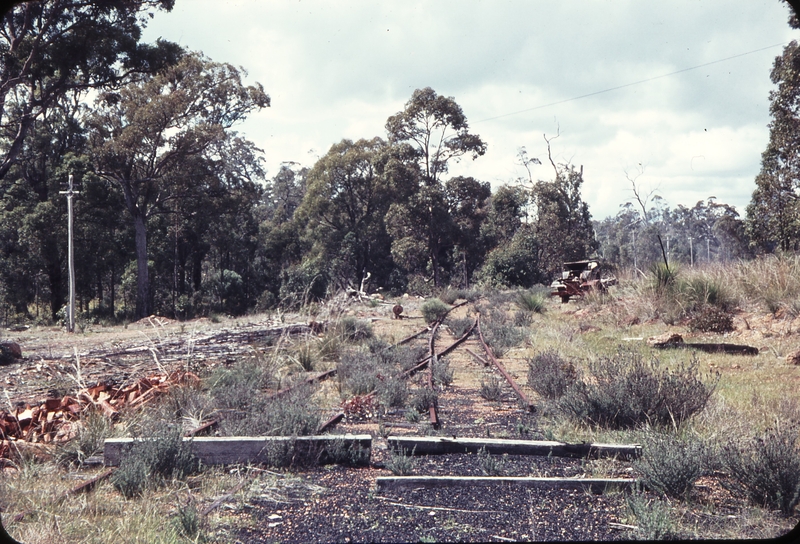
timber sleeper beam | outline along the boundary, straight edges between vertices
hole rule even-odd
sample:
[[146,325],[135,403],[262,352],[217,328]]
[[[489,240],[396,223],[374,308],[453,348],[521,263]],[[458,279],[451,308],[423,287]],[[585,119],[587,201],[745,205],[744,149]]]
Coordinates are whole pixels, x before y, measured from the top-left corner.
[[395,451],[412,451],[417,455],[429,455],[459,453],[476,453],[482,449],[491,454],[531,455],[582,458],[617,457],[625,460],[641,456],[641,444],[604,444],[592,443],[570,444],[554,441],[472,438],[422,437],[401,437],[389,436],[387,440],[389,448]]
[[[339,435],[305,436],[296,437],[274,436],[244,437],[186,437],[182,440],[191,444],[192,453],[205,465],[264,463],[269,460],[269,453],[277,448],[294,447],[299,453],[322,454],[329,447],[344,447],[354,450],[360,448],[371,452],[372,435],[359,435],[345,434]],[[104,465],[109,466],[118,466],[135,442],[142,439],[126,438],[106,439],[104,447]],[[323,462],[326,456],[322,456]]]
[[636,483],[636,479],[618,478],[571,478],[541,477],[453,476],[397,476],[395,477],[377,477],[376,482],[378,491],[390,490],[468,487],[492,485],[507,485],[543,489],[573,489],[586,490],[595,493],[601,493],[612,490],[632,490]]

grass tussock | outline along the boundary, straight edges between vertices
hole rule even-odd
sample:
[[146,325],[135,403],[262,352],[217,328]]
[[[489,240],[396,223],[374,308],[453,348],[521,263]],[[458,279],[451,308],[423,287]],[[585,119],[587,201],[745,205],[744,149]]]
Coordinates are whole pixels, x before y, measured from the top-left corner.
[[800,440],[798,436],[800,425],[793,423],[779,425],[766,431],[759,436],[746,441],[738,441],[732,440],[722,448],[720,454],[722,463],[731,478],[725,484],[734,492],[744,494],[755,505],[779,510],[786,517],[791,516],[800,502]]

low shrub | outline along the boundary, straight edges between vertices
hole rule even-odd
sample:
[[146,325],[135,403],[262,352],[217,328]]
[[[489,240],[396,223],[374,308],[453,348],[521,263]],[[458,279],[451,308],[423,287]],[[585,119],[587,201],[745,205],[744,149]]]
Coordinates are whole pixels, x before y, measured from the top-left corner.
[[175,479],[182,479],[199,469],[199,462],[191,452],[191,443],[183,441],[181,428],[177,426],[167,426],[155,436],[134,441],[126,450],[119,467],[112,476],[112,485],[127,498],[138,496],[151,486],[157,486],[168,480]]
[[225,409],[245,409],[259,397],[259,392],[263,389],[277,387],[279,383],[276,368],[263,360],[257,358],[238,362],[229,367],[217,367],[209,378],[209,393],[216,403],[218,408]]
[[381,383],[381,378],[386,378],[393,373],[389,370],[383,370],[378,357],[362,350],[350,349],[342,353],[338,364],[336,377],[343,393],[346,391],[354,395],[363,395],[376,390]]
[[481,383],[479,393],[481,397],[489,401],[495,402],[501,400],[503,393],[501,383],[494,374],[490,374],[487,380],[481,380]]
[[444,323],[450,330],[453,336],[460,339],[475,323],[474,319],[468,317],[462,318],[456,318],[448,317]]
[[693,358],[688,365],[683,363],[674,370],[663,368],[656,357],[647,362],[637,351],[620,348],[615,356],[601,358],[589,364],[589,377],[577,381],[556,401],[558,408],[575,419],[596,426],[610,428],[631,428],[644,424],[676,427],[705,407],[714,390],[719,377],[710,385],[703,382],[700,378],[697,359]]
[[377,388],[377,394],[380,401],[384,406],[395,407],[400,407],[405,406],[408,396],[408,384],[406,380],[396,377],[391,377],[385,379],[380,382]]
[[359,445],[359,444],[347,441],[341,438],[337,438],[327,443],[324,449],[322,460],[328,462],[350,466],[362,466],[370,463],[370,450]]
[[486,342],[491,348],[494,354],[497,358],[501,358],[510,348],[518,346],[527,339],[527,333],[522,329],[509,324],[505,315],[498,312],[493,312],[486,321],[481,321],[481,332]]
[[502,476],[505,471],[505,455],[501,457],[491,455],[484,446],[477,452],[478,464],[484,475],[491,476]]
[[398,476],[406,476],[412,474],[416,467],[417,462],[414,456],[415,449],[412,450],[410,454],[403,447],[398,451],[390,450],[390,457],[386,464],[386,468],[390,470],[394,474]]
[[533,322],[533,317],[531,312],[523,310],[517,310],[514,314],[513,320],[513,324],[518,327],[526,327],[530,326]]
[[318,404],[312,396],[314,389],[310,384],[296,388],[277,398],[263,400],[251,403],[246,410],[230,414],[224,418],[221,424],[221,433],[230,436],[302,436],[314,434],[321,422]]
[[650,434],[643,442],[643,450],[641,458],[634,462],[634,466],[642,475],[642,482],[650,489],[672,498],[687,500],[696,480],[704,473],[705,448],[703,443],[698,440],[687,442],[681,440],[672,435],[664,434]]
[[421,307],[422,315],[426,322],[430,323],[438,321],[444,318],[451,308],[451,307],[437,298],[433,298],[426,301]]
[[68,441],[59,452],[57,456],[58,463],[65,466],[81,466],[87,458],[102,452],[105,439],[111,435],[112,426],[109,419],[100,413],[94,411],[80,421],[76,437],[72,440]]
[[528,360],[528,385],[537,393],[546,399],[557,399],[564,395],[567,389],[577,381],[578,373],[572,363],[564,359],[556,352],[552,350],[548,350]]
[[436,391],[425,387],[422,387],[415,389],[411,397],[410,404],[420,414],[428,412],[432,402],[435,407],[438,403],[438,395]]
[[626,497],[626,504],[628,515],[633,517],[636,524],[633,534],[634,539],[650,541],[671,540],[679,538],[679,534],[671,517],[672,508],[663,501],[655,499],[648,499],[642,492],[635,492]]
[[721,449],[721,460],[731,478],[725,484],[733,491],[745,494],[753,504],[781,510],[782,515],[789,517],[800,502],[800,445],[798,437],[800,425],[794,423],[767,430],[760,436],[746,443],[729,442]]
[[446,304],[453,305],[460,296],[460,291],[454,289],[446,288],[440,292],[438,296],[439,299]]
[[450,367],[448,359],[437,359],[433,365],[433,379],[434,383],[444,386],[450,385],[453,381],[454,372]]
[[335,325],[334,329],[344,340],[352,342],[359,342],[373,337],[373,332],[370,325],[367,321],[361,320],[351,316],[344,316]]

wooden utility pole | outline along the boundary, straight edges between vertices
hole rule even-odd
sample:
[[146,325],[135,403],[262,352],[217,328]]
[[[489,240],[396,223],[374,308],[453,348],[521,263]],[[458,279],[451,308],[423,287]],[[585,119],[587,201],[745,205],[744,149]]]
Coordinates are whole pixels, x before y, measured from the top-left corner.
[[71,333],[74,332],[75,316],[75,277],[74,264],[73,241],[73,211],[72,198],[74,194],[79,194],[79,192],[73,190],[73,175],[69,174],[69,187],[67,191],[60,191],[60,194],[64,194],[67,196],[68,212],[68,258],[69,280],[69,303],[67,315],[67,331]]

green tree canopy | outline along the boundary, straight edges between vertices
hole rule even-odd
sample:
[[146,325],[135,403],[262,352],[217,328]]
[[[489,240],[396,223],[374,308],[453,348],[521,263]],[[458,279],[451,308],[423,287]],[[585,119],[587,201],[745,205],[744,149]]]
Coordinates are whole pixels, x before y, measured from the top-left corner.
[[270,99],[260,84],[244,87],[239,70],[228,64],[215,63],[198,54],[190,53],[183,56],[180,61],[155,75],[127,85],[118,91],[102,93],[96,101],[94,110],[87,120],[93,160],[97,173],[114,184],[122,193],[136,233],[137,277],[137,317],[149,315],[151,309],[147,243],[147,221],[152,210],[181,195],[180,171],[181,163],[191,157],[218,150],[213,144],[224,141],[227,130],[253,110],[270,105]]

